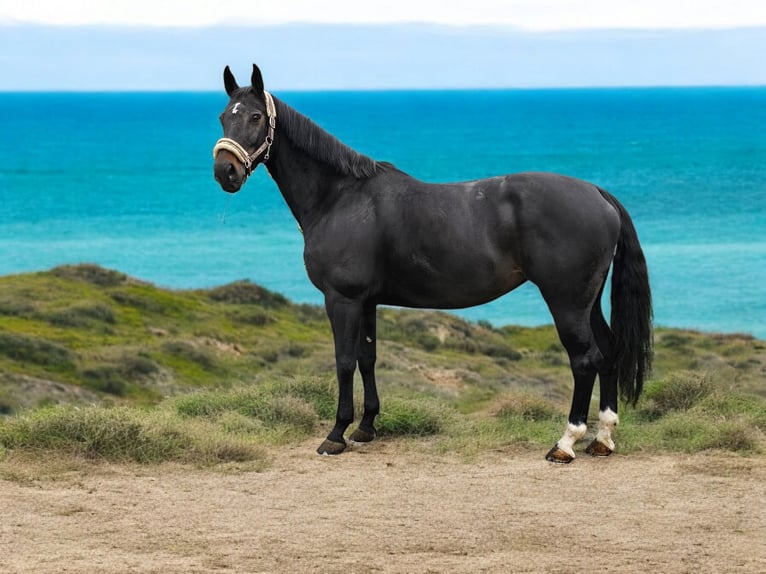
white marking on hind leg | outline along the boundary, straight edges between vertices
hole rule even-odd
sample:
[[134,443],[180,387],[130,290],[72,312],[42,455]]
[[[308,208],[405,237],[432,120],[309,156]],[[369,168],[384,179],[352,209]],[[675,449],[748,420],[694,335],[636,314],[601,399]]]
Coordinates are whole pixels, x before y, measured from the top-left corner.
[[557,443],[557,447],[569,455],[574,458],[575,456],[573,448],[574,444],[579,440],[583,438],[587,431],[587,425],[583,423],[579,425],[575,425],[569,422],[563,436]]
[[599,416],[599,429],[595,439],[613,451],[615,447],[614,442],[611,435],[613,430],[619,423],[619,418],[617,414],[609,408],[604,411],[600,411]]

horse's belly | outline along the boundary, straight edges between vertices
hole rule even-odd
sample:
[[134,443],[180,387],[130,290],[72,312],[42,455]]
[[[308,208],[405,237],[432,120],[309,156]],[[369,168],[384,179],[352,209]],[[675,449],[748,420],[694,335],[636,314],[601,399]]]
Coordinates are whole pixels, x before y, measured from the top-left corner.
[[518,267],[511,264],[498,268],[494,265],[475,265],[469,266],[458,266],[452,269],[426,269],[414,267],[391,273],[384,292],[380,298],[380,303],[422,308],[455,309],[479,305],[497,298],[519,286],[527,280],[524,274]]

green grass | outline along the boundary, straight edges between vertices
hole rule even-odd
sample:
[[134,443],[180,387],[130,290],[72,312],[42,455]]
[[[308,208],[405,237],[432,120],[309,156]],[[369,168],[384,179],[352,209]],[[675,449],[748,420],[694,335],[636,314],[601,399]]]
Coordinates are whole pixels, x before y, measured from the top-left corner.
[[73,369],[76,355],[64,346],[43,338],[28,336],[23,334],[7,333],[0,332],[0,354],[18,363],[31,363],[59,371],[67,371]]
[[82,458],[122,462],[155,463],[171,461],[203,465],[221,462],[265,460],[264,447],[301,439],[316,433],[320,420],[334,410],[335,399],[328,381],[312,378],[286,380],[258,386],[239,387],[228,390],[199,392],[168,399],[149,407],[77,407],[69,405],[57,405],[33,410],[0,420],[0,448],[4,452],[37,453],[41,456],[52,453]]
[[[261,449],[324,434],[334,418],[337,394],[331,333],[323,308],[292,304],[282,296],[244,280],[208,290],[167,290],[94,265],[61,266],[48,272],[0,277],[0,454],[55,452],[77,457],[144,462],[168,460],[199,464],[262,455]],[[571,393],[571,372],[553,326],[529,328],[468,322],[447,313],[380,309],[377,375],[383,409],[376,423],[381,436],[424,441],[436,450],[470,453],[522,444],[547,450],[562,433]],[[763,452],[766,423],[766,343],[746,335],[724,335],[660,328],[656,332],[655,370],[636,409],[623,409],[615,438],[620,452],[696,452],[713,449],[754,455]],[[361,414],[361,384],[356,380],[356,418]]]
[[135,408],[123,407],[114,408],[56,406],[36,410],[0,423],[0,447],[6,452],[17,451],[48,456],[52,454],[64,455],[91,460],[103,460],[113,462],[157,463],[170,461],[201,465],[225,462],[237,462],[265,460],[266,452],[252,441],[218,431],[211,425],[190,424],[177,418],[162,410],[143,411]]
[[650,384],[636,409],[626,411],[618,431],[623,451],[650,450],[693,452],[708,450],[719,450],[742,453],[761,453],[766,445],[764,434],[766,427],[766,401],[760,397],[731,390],[715,384],[707,377],[699,373],[689,372],[678,372],[666,380],[655,381]]
[[449,428],[456,414],[453,409],[435,399],[424,397],[403,398],[399,397],[392,397],[385,400],[384,407],[376,421],[378,434],[385,436],[396,436],[419,437],[438,435],[443,433]]
[[198,393],[178,398],[172,401],[173,407],[177,414],[184,417],[215,421],[225,415],[229,417],[232,413],[258,421],[256,426],[261,429],[280,430],[299,436],[304,436],[314,431],[319,421],[319,416],[315,407],[301,396],[277,391],[273,388],[255,387],[228,391],[218,391]]

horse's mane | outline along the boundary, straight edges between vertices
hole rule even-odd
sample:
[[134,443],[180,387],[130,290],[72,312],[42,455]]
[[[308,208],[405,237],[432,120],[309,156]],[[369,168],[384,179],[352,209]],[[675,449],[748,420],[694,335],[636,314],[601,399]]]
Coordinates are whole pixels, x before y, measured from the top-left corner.
[[275,105],[277,110],[277,132],[285,136],[297,147],[314,158],[337,169],[342,175],[350,175],[360,179],[371,177],[382,167],[380,163],[364,155],[357,152],[320,127],[310,119],[292,108],[274,96]]

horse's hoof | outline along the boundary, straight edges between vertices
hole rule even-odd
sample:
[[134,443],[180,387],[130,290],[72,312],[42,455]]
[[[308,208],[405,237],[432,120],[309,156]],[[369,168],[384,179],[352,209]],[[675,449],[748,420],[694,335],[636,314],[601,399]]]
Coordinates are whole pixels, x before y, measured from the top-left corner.
[[317,450],[317,453],[321,455],[338,455],[342,453],[346,448],[346,444],[344,443],[335,442],[330,440],[325,440],[322,444]]
[[358,443],[366,443],[370,442],[374,440],[376,436],[375,432],[369,432],[364,430],[360,428],[358,428],[350,435],[349,439],[351,442]]
[[588,446],[585,450],[586,453],[592,456],[597,457],[606,457],[612,454],[613,450],[604,444],[599,441],[594,439]]
[[556,444],[546,455],[546,460],[553,463],[562,464],[569,464],[574,460],[574,456],[566,452],[558,447]]

